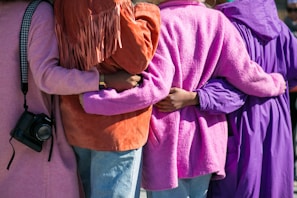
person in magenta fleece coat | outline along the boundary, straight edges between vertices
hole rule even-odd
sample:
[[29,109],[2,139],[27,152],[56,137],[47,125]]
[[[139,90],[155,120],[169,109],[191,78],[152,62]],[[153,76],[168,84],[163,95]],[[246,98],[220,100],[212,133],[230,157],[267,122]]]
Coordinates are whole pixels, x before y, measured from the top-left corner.
[[[240,35],[231,23],[222,13],[208,8],[202,3],[195,1],[187,1],[175,0],[164,2],[160,4],[162,26],[159,44],[155,55],[146,72],[143,73],[143,84],[135,88],[119,93],[111,89],[85,93],[82,97],[82,103],[86,112],[93,114],[116,114],[139,109],[155,103],[166,96],[169,92],[171,87],[177,87],[192,91],[201,87],[207,83],[210,78],[222,77],[239,89],[247,94],[262,97],[274,96],[284,93],[286,86],[282,76],[276,73],[270,74],[265,73],[261,67],[250,59]],[[195,194],[201,193],[205,196],[210,178],[219,179],[225,176],[224,168],[226,155],[227,139],[227,125],[225,115],[212,115],[201,111],[194,107],[186,107],[179,111],[168,113],[160,112],[157,108],[153,109],[150,126],[150,131],[147,143],[144,147],[143,164],[143,173],[142,186],[156,197],[162,197],[159,193],[175,193],[170,190],[179,187],[179,181],[186,179],[190,182],[198,183],[201,188],[196,190]]]
[[[224,13],[239,31],[244,39],[249,53],[252,59],[261,64],[263,69],[267,72],[281,72],[285,78],[290,88],[283,94],[277,97],[267,98],[261,98],[253,96],[247,96],[222,79],[212,79],[203,87],[195,91],[188,91],[173,87],[168,97],[157,104],[160,111],[171,112],[189,105],[197,105],[199,100],[198,108],[211,114],[228,113],[229,132],[227,152],[227,161],[225,167],[227,177],[222,180],[211,181],[208,198],[224,198],[269,197],[274,198],[285,197],[293,197],[293,153],[290,115],[289,102],[289,91],[297,84],[297,56],[297,41],[287,27],[278,17],[276,6],[273,0],[236,0],[232,3],[227,3],[223,0],[216,8]],[[253,9],[253,15],[248,11]]]

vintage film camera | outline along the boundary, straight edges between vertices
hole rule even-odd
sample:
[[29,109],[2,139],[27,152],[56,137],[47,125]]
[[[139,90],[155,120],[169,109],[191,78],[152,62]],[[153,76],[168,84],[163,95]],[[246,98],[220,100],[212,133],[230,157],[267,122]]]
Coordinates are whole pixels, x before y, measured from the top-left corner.
[[24,111],[17,123],[15,127],[11,132],[11,136],[32,149],[38,152],[42,151],[42,146],[43,142],[49,139],[52,135],[52,120],[46,115],[42,113],[40,114],[35,114],[28,111]]

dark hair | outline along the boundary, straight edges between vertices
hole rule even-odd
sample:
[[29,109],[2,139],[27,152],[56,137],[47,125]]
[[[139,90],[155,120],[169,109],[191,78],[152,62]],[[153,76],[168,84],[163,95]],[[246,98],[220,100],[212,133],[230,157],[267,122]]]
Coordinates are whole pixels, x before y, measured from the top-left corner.
[[294,8],[288,7],[286,8],[288,13],[295,12],[297,12],[297,8]]

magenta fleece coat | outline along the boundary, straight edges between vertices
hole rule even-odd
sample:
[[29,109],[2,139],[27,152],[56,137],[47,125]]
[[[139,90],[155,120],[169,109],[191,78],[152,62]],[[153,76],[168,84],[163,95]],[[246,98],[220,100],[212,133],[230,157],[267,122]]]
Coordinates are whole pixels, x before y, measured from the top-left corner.
[[[54,103],[51,103],[51,98],[49,94],[78,94],[82,92],[97,90],[99,77],[96,69],[86,73],[76,70],[68,70],[58,65],[58,47],[54,29],[54,19],[52,6],[47,3],[43,2],[39,5],[33,16],[29,34],[28,45],[29,77],[29,90],[27,96],[27,103],[31,112],[36,113],[44,113],[50,116],[51,106],[53,106],[56,123],[56,130],[53,134],[54,138],[52,155],[50,161],[48,161],[51,146],[51,141],[49,140],[43,143],[43,147],[41,152],[37,152],[14,139],[9,144],[10,132],[15,126],[20,116],[24,110],[23,105],[23,96],[20,87],[19,40],[19,35],[21,20],[28,2],[22,1],[5,2],[1,1],[0,6],[0,65],[1,69],[0,76],[0,92],[1,96],[0,101],[1,117],[0,128],[0,197],[7,198],[79,198],[79,188],[77,176],[77,169],[75,156],[73,150],[67,143],[61,121],[58,100],[57,96],[54,97]],[[15,156],[9,170],[6,169],[13,152],[12,144],[15,151]]]
[[[142,108],[163,98],[168,94],[171,87],[179,87],[190,91],[194,91],[206,84],[209,79],[215,77],[222,77],[242,91],[248,94],[262,97],[279,95],[285,91],[285,83],[281,75],[275,73],[270,75],[264,72],[259,65],[251,61],[241,37],[235,28],[223,14],[217,11],[207,8],[202,4],[195,1],[179,1],[165,2],[160,5],[162,26],[158,48],[147,72],[143,73],[144,83],[138,87],[118,94],[113,90],[85,93],[83,97],[85,111],[94,114],[115,114]],[[192,178],[206,174],[213,174],[213,179],[219,179],[225,176],[224,167],[226,155],[227,137],[227,125],[225,115],[210,115],[199,110],[194,105],[171,113],[162,113],[154,108],[151,120],[148,141],[143,150],[143,187],[148,190],[163,190],[177,187],[179,178]]]

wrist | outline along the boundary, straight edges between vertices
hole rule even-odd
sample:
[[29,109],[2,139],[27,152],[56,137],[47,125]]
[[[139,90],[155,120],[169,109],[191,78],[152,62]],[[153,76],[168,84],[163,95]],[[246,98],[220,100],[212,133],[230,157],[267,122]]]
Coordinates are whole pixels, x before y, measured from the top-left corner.
[[196,91],[196,97],[195,98],[196,102],[196,106],[200,108],[200,100],[199,95]]
[[198,105],[199,107],[199,97],[197,92],[190,92],[189,103],[189,105]]

